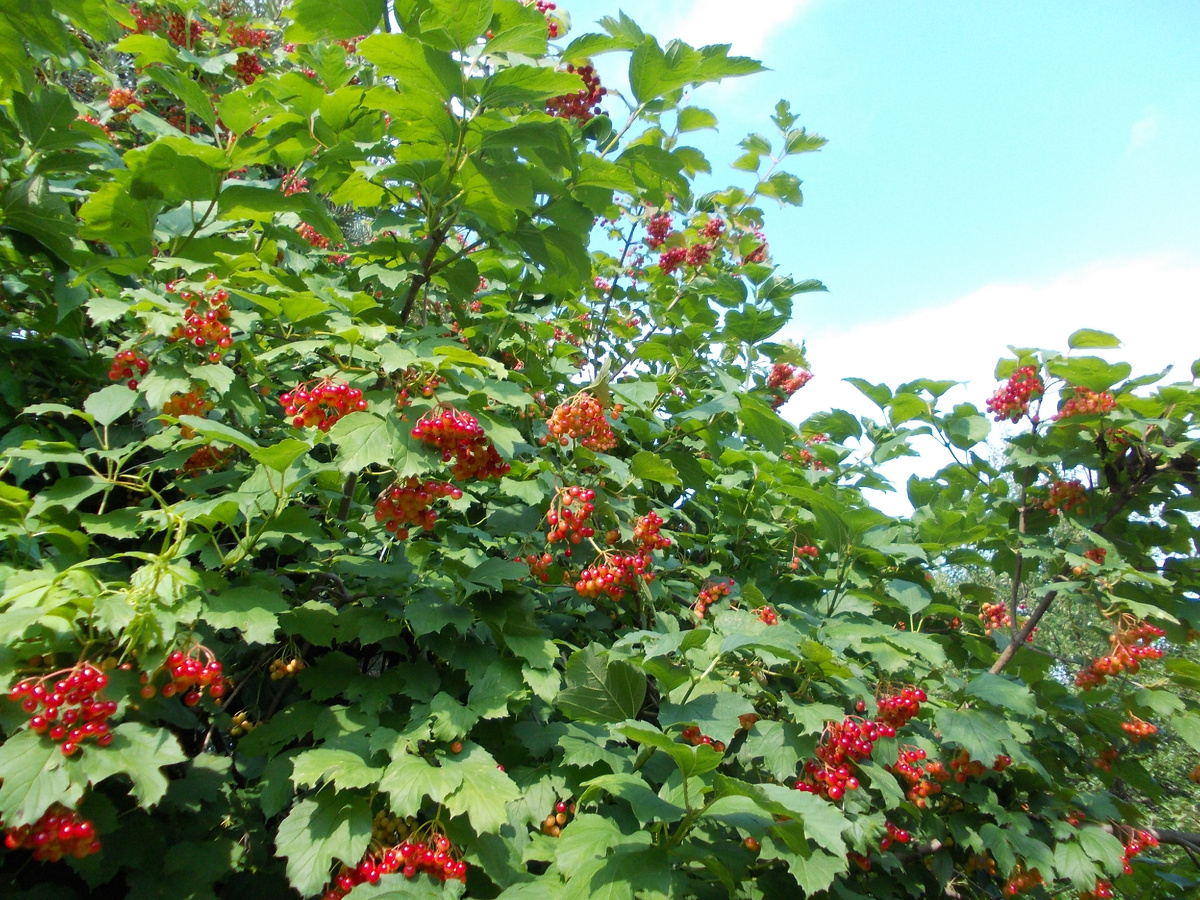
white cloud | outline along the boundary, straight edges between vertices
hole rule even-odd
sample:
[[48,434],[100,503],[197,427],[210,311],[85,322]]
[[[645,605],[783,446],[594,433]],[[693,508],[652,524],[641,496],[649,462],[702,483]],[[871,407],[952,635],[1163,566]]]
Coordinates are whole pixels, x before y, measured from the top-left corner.
[[[1091,266],[1044,284],[990,284],[949,304],[838,331],[804,334],[800,325],[789,326],[781,337],[807,338],[810,363],[816,376],[783,411],[797,421],[820,409],[844,408],[858,415],[880,418],[879,410],[843,377],[859,377],[894,388],[902,382],[923,377],[966,382],[946,395],[944,403],[972,402],[981,409],[998,384],[992,375],[997,358],[1010,355],[1007,345],[1065,351],[1069,335],[1082,327],[1112,332],[1124,342],[1118,351],[1074,351],[1130,362],[1136,376],[1175,366],[1165,381],[1189,380],[1191,362],[1200,356],[1200,262],[1156,257]],[[899,460],[885,472],[901,490],[911,471],[930,474],[950,461],[943,448],[930,446],[919,460]],[[887,512],[905,513],[907,504],[894,496],[881,504]]]
[[1157,136],[1161,122],[1161,114],[1151,106],[1144,116],[1132,126],[1128,148],[1128,152],[1133,152],[1147,145]]
[[765,45],[812,4],[813,0],[776,0],[745,6],[725,0],[658,0],[630,13],[641,26],[664,41],[677,37],[694,46],[713,44],[731,44],[733,54],[756,56],[761,53]]

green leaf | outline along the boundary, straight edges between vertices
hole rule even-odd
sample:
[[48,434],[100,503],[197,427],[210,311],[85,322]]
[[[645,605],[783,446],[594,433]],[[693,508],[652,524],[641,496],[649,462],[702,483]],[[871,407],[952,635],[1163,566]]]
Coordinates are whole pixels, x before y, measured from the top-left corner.
[[899,579],[894,579],[888,582],[887,590],[889,595],[898,601],[910,615],[915,615],[925,608],[932,602],[932,598],[923,585]]
[[83,239],[128,244],[147,250],[152,236],[155,216],[155,205],[131,197],[126,189],[116,181],[110,181],[91,194],[85,203],[80,207],[79,216],[84,225],[79,234]]
[[34,823],[55,801],[73,807],[82,794],[82,784],[73,785],[66,769],[66,759],[59,750],[59,745],[28,730],[22,730],[8,738],[0,747],[0,772],[4,776],[0,786],[0,816],[5,826],[10,827]]
[[893,396],[890,390],[885,384],[876,385],[859,378],[846,378],[842,379],[857,388],[862,393],[874,402],[881,409],[885,409]]
[[302,752],[292,759],[292,781],[298,789],[327,782],[344,789],[369,787],[378,783],[383,773],[382,769],[369,766],[360,755],[348,750],[319,748]]
[[339,470],[345,474],[360,471],[370,466],[382,464],[396,466],[398,454],[403,448],[399,431],[391,418],[383,418],[368,412],[353,412],[337,420],[329,434],[338,449],[336,460]]
[[186,77],[177,69],[166,66],[152,66],[146,70],[147,77],[183,101],[187,110],[199,118],[211,129],[215,128],[216,114],[208,95],[198,82]]
[[107,427],[134,408],[138,398],[138,393],[122,384],[114,384],[98,390],[85,399],[83,406],[85,411],[94,417],[96,423]]
[[1018,684],[1000,675],[984,672],[972,680],[966,688],[967,695],[983,700],[1001,710],[1025,716],[1036,716],[1038,711],[1037,701],[1027,687]]
[[760,441],[767,450],[780,455],[785,451],[788,426],[776,413],[756,398],[745,395],[741,395],[738,417],[746,434]]
[[679,476],[673,464],[661,456],[649,451],[638,451],[630,462],[630,470],[633,476],[646,482],[676,485],[681,484]]
[[324,40],[329,41],[349,39],[374,32],[384,13],[387,0],[294,0],[288,12],[293,20],[285,33],[286,40],[297,43],[305,43]]
[[1106,332],[1088,329],[1079,329],[1068,338],[1068,347],[1072,349],[1095,348],[1117,348],[1121,346],[1120,340],[1112,334]]
[[580,805],[586,805],[591,798],[603,791],[629,803],[635,815],[642,826],[654,821],[675,822],[682,818],[686,810],[659,797],[642,778],[634,774],[616,773],[596,777],[584,783],[586,789],[579,799]]
[[1102,359],[1095,357],[1060,358],[1047,361],[1046,367],[1051,374],[1068,382],[1073,386],[1077,385],[1096,391],[1104,391],[1131,375],[1132,367],[1127,363],[1110,364]]
[[243,587],[222,591],[208,598],[201,617],[215,628],[230,628],[240,630],[248,643],[266,644],[273,641],[278,624],[278,615],[290,608],[281,593],[255,587]]
[[660,731],[651,725],[639,723],[625,723],[614,730],[627,738],[647,746],[655,747],[664,751],[672,758],[684,778],[690,778],[715,770],[724,760],[724,755],[713,750],[711,746],[704,744],[694,746],[684,743]]
[[678,110],[678,131],[683,133],[707,129],[715,129],[717,125],[717,118],[710,110],[689,106]]
[[942,709],[937,712],[935,721],[944,741],[959,744],[970,752],[972,758],[987,763],[1004,752],[1002,741],[1011,740],[1010,731],[991,714],[976,710],[962,710]]
[[507,804],[519,798],[522,793],[509,776],[499,769],[495,759],[483,748],[471,742],[464,742],[462,752],[445,757],[443,767],[454,772],[454,776],[460,779],[460,786],[443,801],[452,815],[466,815],[478,835],[496,831],[507,822]]
[[556,697],[555,704],[568,718],[595,723],[615,723],[634,718],[639,712],[644,701],[647,687],[646,676],[630,663],[623,660],[608,660],[606,651],[599,645],[593,643],[586,648],[575,652],[568,661],[565,672],[567,687]]
[[484,106],[497,107],[537,104],[554,97],[577,92],[583,87],[581,77],[576,74],[557,71],[551,68],[520,65],[503,69],[486,79],[481,90],[481,102]]
[[372,812],[368,798],[338,792],[322,791],[315,798],[302,800],[295,805],[279,827],[276,840],[277,855],[287,857],[286,870],[288,881],[303,896],[317,895],[328,880],[334,860],[347,861],[352,864],[360,859],[369,844],[372,826]]
[[358,44],[358,53],[376,65],[380,74],[395,77],[398,90],[403,93],[448,100],[462,89],[461,72],[451,59],[406,34],[374,34]]
[[419,811],[424,797],[428,796],[435,802],[440,803],[460,786],[461,770],[454,768],[432,766],[420,756],[401,751],[395,753],[380,782],[380,790],[388,792],[390,809],[399,816],[415,815]]
[[1200,716],[1193,713],[1179,713],[1170,718],[1170,724],[1177,734],[1195,750],[1200,751]]
[[443,36],[450,42],[442,46],[445,50],[463,50],[472,45],[486,30],[493,15],[493,0],[429,0],[429,7],[420,18],[422,39],[428,43],[435,43],[430,39]]
[[[147,146],[131,150],[123,156],[131,173],[130,192],[135,199],[160,198],[173,203],[185,201],[210,201],[216,198],[224,177],[232,166],[226,154],[219,148],[198,142],[183,136],[160,137]],[[197,222],[203,214],[203,210],[195,210],[194,215]]]
[[181,763],[187,758],[174,734],[164,728],[157,728],[136,722],[125,722],[112,730],[113,740],[109,747],[94,751],[90,746],[82,751],[80,765],[91,782],[98,783],[111,775],[125,775],[133,781],[132,793],[142,807],[147,808],[156,805],[166,792],[169,782],[161,770],[165,766]]
[[77,117],[70,95],[67,91],[53,88],[42,88],[30,95],[15,93],[12,99],[13,114],[21,133],[32,151],[39,152],[77,146],[83,141],[82,136],[71,128]]

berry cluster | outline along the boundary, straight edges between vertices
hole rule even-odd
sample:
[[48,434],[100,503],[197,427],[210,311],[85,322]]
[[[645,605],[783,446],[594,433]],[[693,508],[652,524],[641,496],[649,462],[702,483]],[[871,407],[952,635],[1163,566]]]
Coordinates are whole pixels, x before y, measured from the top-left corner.
[[649,218],[647,225],[647,237],[644,243],[652,250],[656,250],[664,244],[671,230],[672,224],[672,216],[668,213],[659,213]]
[[[203,418],[214,408],[214,404],[203,396],[203,388],[194,388],[185,394],[176,393],[163,404],[162,415],[177,418],[187,415]],[[185,425],[181,427],[181,434],[183,438],[188,439],[195,436],[195,430]]]
[[419,420],[411,431],[412,437],[440,450],[443,462],[450,462],[453,458],[452,475],[457,480],[499,478],[510,471],[510,466],[500,456],[492,442],[474,417],[451,408],[439,411],[431,411]]
[[295,228],[297,233],[308,242],[311,247],[324,250],[329,248],[330,244],[330,239],[321,234],[312,226],[303,222]]
[[1003,631],[1011,628],[1012,622],[1007,606],[1003,602],[993,603],[983,602],[981,616],[985,634],[990,637],[994,631]]
[[1044,883],[1043,878],[1038,869],[1026,870],[1023,864],[1019,863],[1010,874],[1003,887],[1002,892],[1004,896],[1016,896]]
[[927,805],[929,796],[941,792],[940,782],[949,780],[949,774],[941,762],[936,760],[925,763],[927,755],[923,749],[915,747],[900,747],[896,764],[886,765],[885,768],[904,779],[909,786],[906,796],[917,808],[924,809]]
[[[594,510],[595,490],[572,486],[559,491],[552,502],[550,510],[547,515],[547,523],[550,527],[546,535],[547,542],[551,544],[565,542],[574,545],[580,544],[584,538],[594,537],[594,529],[586,523]],[[570,557],[573,549],[569,546],[564,549],[564,556]]]
[[[232,348],[233,344],[229,326],[225,324],[231,314],[228,304],[229,294],[223,289],[217,289],[211,296],[186,290],[179,292],[180,298],[188,303],[183,324],[175,327],[166,339],[169,344],[184,340],[203,352],[204,348],[212,346],[207,355],[207,360],[212,363],[220,362],[224,352]],[[204,312],[199,311],[201,301],[207,302],[208,307]],[[174,282],[167,285],[167,293],[175,292]]]
[[291,169],[282,179],[280,187],[285,196],[291,196],[300,193],[305,193],[309,190],[307,178],[297,177],[297,169]]
[[648,557],[654,550],[663,550],[672,546],[672,541],[659,533],[664,520],[656,512],[650,511],[645,515],[635,519],[633,533],[634,539],[639,542],[641,555]]
[[1103,565],[1106,558],[1106,550],[1102,548],[1093,548],[1086,551],[1083,555],[1086,558],[1097,565]]
[[135,20],[135,25],[132,32],[139,34],[149,33],[158,31],[162,26],[162,16],[157,13],[151,13],[147,14],[142,12],[137,4],[133,3],[130,7],[130,12],[133,16]]
[[733,578],[726,581],[722,581],[706,584],[700,591],[693,608],[695,615],[699,618],[703,618],[706,613],[707,608],[723,597],[729,595],[734,584]]
[[233,451],[232,447],[220,450],[210,445],[202,445],[184,462],[182,473],[196,475],[223,465]]
[[783,405],[793,394],[809,382],[812,377],[811,373],[804,369],[798,369],[790,363],[781,362],[775,364],[767,380],[767,387],[775,394],[771,406],[776,409]]
[[999,389],[987,402],[987,411],[993,414],[996,422],[1007,420],[1015,423],[1028,413],[1030,402],[1041,398],[1045,390],[1043,382],[1035,366],[1025,366],[1017,369],[1010,377],[1005,385]]
[[202,22],[190,16],[172,12],[167,14],[167,37],[178,46],[190,49],[200,38],[204,32],[204,26]]
[[927,701],[927,695],[920,687],[905,686],[899,694],[882,697],[877,702],[878,709],[877,720],[898,729],[905,725],[920,712],[920,705]]
[[1097,392],[1075,385],[1072,389],[1072,396],[1065,401],[1054,417],[1055,421],[1081,415],[1105,414],[1111,411],[1116,405],[1116,400],[1110,392]]
[[141,696],[148,699],[159,692],[166,699],[182,693],[185,705],[190,707],[198,704],[206,690],[214,700],[219,699],[225,694],[227,687],[221,664],[210,650],[202,645],[196,643],[185,653],[179,650],[170,653],[162,668],[166,670],[170,680],[159,689],[154,687],[155,675],[145,675]]
[[271,42],[271,33],[263,29],[257,29],[241,24],[234,24],[229,27],[227,34],[230,41],[235,47],[246,47],[256,49],[263,49]]
[[1142,660],[1163,658],[1163,650],[1151,645],[1166,634],[1163,630],[1147,623],[1128,617],[1110,639],[1111,647],[1109,655],[1095,659],[1087,668],[1076,674],[1075,685],[1084,690],[1104,685],[1107,679],[1126,671],[1137,675]]
[[45,735],[59,745],[64,757],[75,754],[84,740],[92,739],[101,747],[108,746],[113,740],[107,721],[117,710],[117,702],[101,698],[98,693],[108,684],[108,675],[90,663],[83,661],[74,667],[34,679],[24,679],[11,688],[9,696],[12,701],[19,703],[25,712],[30,714],[29,729],[35,733]]
[[715,740],[709,736],[702,734],[698,726],[692,725],[684,728],[681,733],[681,737],[688,743],[693,746],[708,745],[718,753],[724,753],[726,746],[724,742]]
[[80,859],[100,851],[101,843],[96,837],[94,824],[63,805],[54,802],[34,824],[5,829],[5,845],[9,850],[25,849],[32,850],[34,860],[56,862],[66,857]]
[[340,417],[354,411],[362,411],[368,407],[360,389],[326,378],[314,386],[303,384],[288,392],[283,393],[279,399],[286,415],[292,418],[293,428],[315,427],[324,432],[328,432]]
[[1103,879],[1097,879],[1093,889],[1080,892],[1078,896],[1079,900],[1111,900],[1114,898],[1113,887],[1110,881]]
[[295,677],[298,673],[306,668],[304,661],[299,658],[294,658],[289,660],[277,659],[271,662],[269,668],[269,676],[271,680],[277,681]]
[[1044,508],[1053,515],[1058,515],[1059,511],[1066,513],[1076,508],[1084,506],[1087,500],[1087,491],[1079,480],[1073,479],[1068,481],[1057,480],[1052,483],[1048,497],[1043,504]]
[[1125,875],[1133,875],[1133,870],[1131,864],[1132,860],[1147,849],[1159,847],[1159,840],[1151,832],[1140,830],[1132,832],[1125,844],[1123,858],[1123,870]]
[[137,390],[138,382],[135,376],[134,368],[139,376],[145,374],[150,366],[149,361],[130,348],[117,352],[108,374],[109,379],[115,382],[124,379],[128,379],[127,383],[130,390]]
[[807,557],[815,560],[819,554],[818,547],[811,545],[794,546],[793,557],[789,567],[794,571],[798,569],[802,558]]
[[832,801],[840,800],[847,790],[855,790],[859,786],[854,763],[870,756],[878,738],[895,737],[895,729],[889,724],[847,716],[841,723],[828,722],[815,751],[818,761],[809,760],[805,763],[803,776],[793,784],[795,789],[815,794]]
[[561,830],[575,814],[576,806],[574,802],[567,802],[560,800],[555,803],[554,811],[546,816],[542,824],[542,833],[548,836],[558,838],[561,834]]
[[107,100],[109,106],[115,113],[125,109],[136,102],[136,98],[134,92],[125,88],[114,88],[109,92]]
[[704,225],[701,230],[701,233],[705,238],[716,239],[720,238],[724,231],[726,226],[724,220],[719,217],[711,217]]
[[882,851],[887,851],[893,842],[904,844],[910,843],[910,835],[908,831],[901,829],[889,821],[885,821],[885,825],[887,833],[881,840],[879,849]]
[[605,556],[601,561],[583,569],[574,584],[576,592],[586,598],[595,599],[604,594],[614,600],[622,599],[627,587],[635,587],[638,575],[650,581],[654,577],[653,573],[646,573],[641,556]]
[[1159,729],[1153,724],[1145,721],[1136,716],[1131,714],[1129,720],[1122,723],[1121,728],[1129,735],[1131,742],[1136,744],[1156,734]]
[[232,68],[235,76],[244,83],[248,85],[253,84],[256,79],[264,70],[257,56],[253,53],[238,53]]
[[522,558],[519,554],[516,558],[517,561],[524,561],[529,567],[531,576],[536,578],[543,583],[548,583],[549,579],[548,567],[553,563],[553,557],[548,553],[542,553],[540,556],[535,554],[528,554]]
[[357,886],[364,883],[377,884],[382,876],[399,872],[410,880],[422,871],[443,882],[451,880],[466,881],[466,863],[458,858],[458,852],[446,836],[438,832],[432,832],[423,840],[406,840],[395,846],[381,846],[374,840],[356,867],[343,866],[322,895],[322,900],[341,900]]
[[1102,751],[1098,757],[1093,762],[1093,767],[1106,773],[1111,772],[1112,766],[1120,757],[1120,753],[1118,749],[1114,747],[1108,747]]
[[571,119],[582,125],[601,113],[600,100],[607,93],[607,89],[601,86],[599,77],[590,64],[578,67],[570,64],[566,68],[566,72],[578,74],[583,82],[583,86],[576,92],[551,98],[547,101],[546,112],[552,116]]
[[230,731],[231,736],[238,737],[249,733],[256,729],[260,723],[256,722],[251,719],[246,711],[239,711],[232,716],[232,721]]
[[777,615],[771,606],[764,606],[755,611],[756,616],[765,624],[771,626],[779,624]]
[[435,499],[448,496],[456,500],[462,498],[462,491],[451,484],[433,481],[420,482],[414,475],[395,483],[380,495],[375,504],[375,519],[401,540],[408,539],[410,526],[417,525],[427,531],[432,530],[437,519],[437,512],[429,507]]
[[555,3],[550,0],[523,0],[524,6],[534,5],[538,12],[543,14],[547,18],[548,37],[555,40],[559,35],[559,23],[552,15],[557,7]]
[[[560,404],[553,411],[547,423],[549,434],[540,440],[543,446],[555,439],[561,446],[567,446],[570,439],[575,439],[584,447],[599,452],[608,451],[615,447],[617,442],[608,421],[601,401],[587,392],[583,392]],[[615,404],[608,415],[614,422],[624,409],[623,404]]]
[[954,778],[957,783],[964,783],[969,777],[979,778],[986,774],[987,768],[983,762],[972,759],[969,752],[963,748],[949,762],[950,769],[954,771]]

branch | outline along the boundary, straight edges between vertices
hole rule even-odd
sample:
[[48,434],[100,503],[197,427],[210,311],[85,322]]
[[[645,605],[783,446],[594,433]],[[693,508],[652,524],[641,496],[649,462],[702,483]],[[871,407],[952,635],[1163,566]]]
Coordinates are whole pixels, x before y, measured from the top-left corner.
[[430,235],[430,245],[421,263],[421,272],[414,276],[411,281],[400,316],[402,323],[407,323],[416,299],[422,287],[428,283],[431,277],[433,264],[437,254],[446,240],[449,230],[449,225],[443,225]]
[[1024,645],[1033,630],[1057,597],[1057,590],[1048,592],[1037,606],[1019,632],[1000,655],[989,671],[993,674],[999,674],[1008,664],[1016,654],[1018,648]]
[[1120,838],[1128,835],[1132,832],[1145,832],[1157,839],[1160,844],[1179,846],[1187,850],[1195,850],[1200,851],[1200,833],[1185,832],[1171,829],[1163,829],[1135,827],[1124,825],[1113,825],[1109,824],[1102,826],[1103,830]]

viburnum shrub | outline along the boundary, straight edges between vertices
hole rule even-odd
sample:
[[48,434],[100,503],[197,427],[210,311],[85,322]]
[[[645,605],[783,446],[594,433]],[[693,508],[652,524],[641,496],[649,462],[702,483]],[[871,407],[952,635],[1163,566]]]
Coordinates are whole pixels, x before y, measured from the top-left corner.
[[[799,168],[825,143],[782,101],[744,142],[727,186],[689,137],[715,120],[701,105],[712,83],[762,69],[724,47],[661,42],[624,15],[588,24],[588,5],[510,0],[43,0],[0,29],[0,314],[7,351],[0,402],[0,674],[13,699],[0,709],[0,896],[14,900],[125,898],[638,898],[1119,896],[1170,900],[1196,892],[1200,682],[1196,503],[1199,390],[1110,361],[1116,337],[1080,327],[1063,353],[1017,349],[996,368],[996,389],[923,378],[895,387],[850,379],[880,410],[869,417],[805,406],[805,347],[783,338],[820,282],[793,278],[768,251],[774,208],[801,203]],[[895,456],[941,452],[941,470],[903,484],[912,515],[892,516],[873,506]],[[591,59],[628,66],[620,95],[600,87]]]

